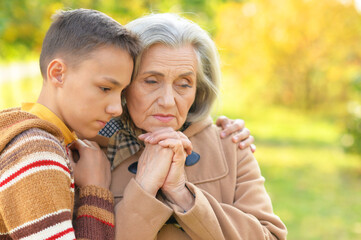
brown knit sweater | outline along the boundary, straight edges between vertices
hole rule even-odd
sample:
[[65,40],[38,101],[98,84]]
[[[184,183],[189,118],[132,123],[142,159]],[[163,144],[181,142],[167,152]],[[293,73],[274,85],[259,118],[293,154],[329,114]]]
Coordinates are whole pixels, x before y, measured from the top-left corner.
[[79,189],[79,205],[76,218],[72,222],[72,217],[74,205],[74,181],[62,135],[59,129],[51,123],[41,119],[36,116],[18,109],[9,109],[0,112],[0,239],[76,239],[103,239],[114,239],[114,222],[113,197],[109,190],[93,186],[87,186]]

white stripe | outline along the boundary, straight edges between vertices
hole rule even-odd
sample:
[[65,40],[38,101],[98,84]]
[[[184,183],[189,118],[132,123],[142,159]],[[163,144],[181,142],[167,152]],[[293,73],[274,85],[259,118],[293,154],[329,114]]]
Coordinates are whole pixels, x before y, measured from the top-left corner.
[[61,214],[59,213],[67,212],[71,213],[71,210],[69,209],[64,209],[60,210],[57,210],[59,211],[48,214],[44,215],[41,217],[37,219],[27,222],[24,224],[17,227],[13,229],[7,233],[0,233],[0,235],[4,235],[10,233],[10,234],[15,232],[16,231],[17,231],[28,226],[36,223],[39,222],[44,219],[51,216]]
[[73,194],[74,192],[75,184],[74,179],[75,178],[71,178],[71,183],[74,187],[70,187],[70,190]]
[[62,172],[66,175],[68,175],[69,179],[70,179],[69,173],[60,167],[56,166],[42,166],[38,167],[35,167],[21,174],[10,181],[4,185],[0,188],[0,193],[18,182],[26,177],[39,172],[44,171],[54,170]]
[[[2,182],[13,174],[14,174],[22,168],[35,162],[41,160],[51,160],[56,162],[60,164],[66,168],[68,168],[64,159],[64,158],[54,153],[50,152],[38,152],[25,156],[23,161],[17,164],[2,174],[0,178],[0,183]],[[0,188],[0,192],[4,190],[10,186],[14,184],[21,179],[25,177],[40,171],[53,170],[57,170],[62,172],[65,173],[68,178],[71,179],[71,177],[69,173],[59,166],[55,166],[51,165],[49,166],[40,166],[32,168],[23,173],[22,173]]]
[[42,151],[44,152],[37,152],[27,155],[24,156],[21,162],[13,166],[2,174],[0,178],[0,182],[1,182],[24,167],[33,163],[40,160],[51,160],[56,162],[62,165],[68,169],[65,159],[61,156],[55,153],[51,152],[46,152]]
[[[44,141],[48,141],[55,144],[59,145],[59,150],[60,148],[63,152],[65,154],[64,150],[59,143],[60,142],[55,139],[50,139],[46,137],[39,135],[38,136],[34,136],[25,138],[16,142],[17,143],[9,148],[6,148],[5,151],[3,151],[1,155],[4,155],[8,153],[9,152],[14,151],[14,149],[22,147],[20,146],[22,145],[32,141],[40,140]],[[49,134],[49,135],[53,137],[53,136]]]
[[69,233],[59,238],[56,239],[58,240],[74,240],[75,239],[74,232],[69,232]]
[[[37,233],[36,233],[24,238],[20,238],[23,240],[24,240],[45,239],[53,236],[70,228],[72,228],[72,224],[70,220],[65,220],[67,221],[62,222],[47,228]],[[67,237],[61,239],[67,239],[65,240],[71,239],[71,240],[75,239],[75,237],[74,232],[71,232],[63,237]]]

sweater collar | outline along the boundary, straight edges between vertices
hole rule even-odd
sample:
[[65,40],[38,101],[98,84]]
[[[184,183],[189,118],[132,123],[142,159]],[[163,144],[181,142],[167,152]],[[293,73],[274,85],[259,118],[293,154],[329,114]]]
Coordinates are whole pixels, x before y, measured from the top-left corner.
[[41,119],[45,120],[52,123],[58,127],[62,134],[63,135],[65,144],[67,145],[77,139],[76,134],[70,130],[60,118],[49,109],[43,105],[39,103],[23,103],[21,107],[21,110],[28,112],[35,115]]

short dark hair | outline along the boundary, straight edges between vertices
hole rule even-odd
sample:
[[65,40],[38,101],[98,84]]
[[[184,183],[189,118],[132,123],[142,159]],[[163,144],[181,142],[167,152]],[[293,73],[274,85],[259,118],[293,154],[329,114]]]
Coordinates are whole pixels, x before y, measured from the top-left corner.
[[65,11],[61,10],[52,16],[53,22],[47,32],[43,42],[40,58],[40,70],[45,80],[46,77],[47,67],[53,58],[59,55],[63,57],[74,66],[95,50],[104,46],[113,46],[118,47],[126,51],[134,60],[139,53],[140,49],[140,43],[137,36],[129,31],[123,26],[112,18],[101,12],[89,9],[77,9]]

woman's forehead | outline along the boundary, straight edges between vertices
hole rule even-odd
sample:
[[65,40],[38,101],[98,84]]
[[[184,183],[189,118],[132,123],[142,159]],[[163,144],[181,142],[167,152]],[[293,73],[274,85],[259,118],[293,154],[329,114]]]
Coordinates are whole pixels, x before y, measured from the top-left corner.
[[172,47],[162,44],[156,44],[146,50],[142,56],[141,67],[143,69],[156,68],[158,67],[163,68],[185,68],[189,71],[196,71],[197,63],[197,58],[194,50],[191,44],[187,45],[178,47]]

